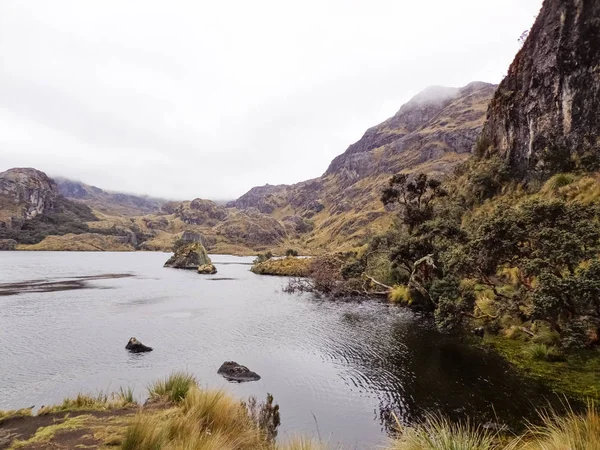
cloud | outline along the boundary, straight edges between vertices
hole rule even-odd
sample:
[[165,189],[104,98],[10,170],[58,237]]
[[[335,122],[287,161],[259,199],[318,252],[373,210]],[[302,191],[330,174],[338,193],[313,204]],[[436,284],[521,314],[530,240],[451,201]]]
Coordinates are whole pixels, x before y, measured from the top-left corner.
[[296,182],[321,175],[329,163],[368,128],[394,114],[403,102],[429,85],[461,86],[475,80],[499,82],[518,48],[518,36],[531,25],[542,0],[471,0],[416,2],[386,0],[356,1],[343,0],[286,2],[271,0],[214,2],[114,1],[30,1],[6,0],[0,3],[0,169],[30,165],[52,174],[75,178],[104,188],[174,198],[235,198],[256,184]]

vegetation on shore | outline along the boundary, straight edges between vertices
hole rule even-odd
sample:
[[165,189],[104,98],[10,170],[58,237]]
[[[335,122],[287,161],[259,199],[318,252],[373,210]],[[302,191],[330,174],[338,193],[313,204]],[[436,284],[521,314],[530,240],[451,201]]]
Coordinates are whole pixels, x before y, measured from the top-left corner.
[[[276,443],[277,429],[280,423],[279,408],[269,394],[265,402],[259,404],[254,397],[245,402],[234,399],[225,392],[200,388],[192,375],[180,371],[149,385],[150,401],[142,407],[134,402],[131,389],[122,389],[114,395],[99,394],[94,396],[80,394],[74,399],[66,399],[60,406],[47,408],[36,416],[29,417],[30,410],[0,412],[0,420],[10,421],[11,431],[15,436],[10,449],[79,447],[103,449],[119,447],[124,450],[186,450],[323,450],[343,447],[302,438],[286,443]],[[564,416],[548,411],[540,411],[541,426],[529,426],[524,434],[516,436],[503,429],[491,430],[473,422],[452,422],[439,416],[429,416],[422,422],[409,427],[398,426],[398,435],[389,442],[388,450],[554,450],[575,449],[600,450],[600,412],[594,404],[589,404],[587,411],[580,414],[570,411]],[[31,428],[25,423],[37,420],[42,426]]]
[[301,258],[296,255],[289,255],[283,258],[276,258],[259,255],[254,262],[251,271],[257,274],[266,275],[271,275],[295,277],[305,277],[309,275],[311,271],[311,258]]

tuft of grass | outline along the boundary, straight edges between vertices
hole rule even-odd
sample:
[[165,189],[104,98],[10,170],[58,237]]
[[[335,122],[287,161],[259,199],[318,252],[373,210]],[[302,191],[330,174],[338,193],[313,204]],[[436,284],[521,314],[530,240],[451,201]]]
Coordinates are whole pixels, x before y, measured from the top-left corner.
[[562,359],[562,354],[557,348],[553,346],[549,346],[544,343],[534,343],[525,348],[524,353],[530,358],[534,360],[543,361],[550,361],[548,362],[558,361]]
[[438,416],[433,415],[426,418],[424,422],[413,427],[405,428],[402,432],[401,436],[391,445],[390,450],[495,450],[499,448],[497,445],[497,433],[484,429],[480,426],[475,426],[469,422],[457,423],[452,423],[448,419]]
[[600,450],[600,412],[594,404],[590,402],[586,413],[582,414],[575,414],[572,410],[566,415],[562,416],[553,411],[548,412],[541,415],[543,423],[541,426],[531,426],[528,435],[522,440],[526,441],[519,447],[514,447],[520,450]]
[[67,398],[63,400],[62,404],[58,405],[42,407],[37,415],[45,415],[57,412],[77,411],[88,410],[105,410],[123,408],[137,404],[134,397],[133,389],[120,387],[119,392],[109,394],[105,392],[101,391],[94,395],[80,393],[74,398]]
[[561,188],[570,185],[576,181],[576,175],[569,173],[560,173],[555,175],[548,179],[540,191],[543,193],[558,191]]
[[192,387],[197,386],[197,382],[194,376],[185,372],[173,372],[168,376],[153,383],[149,388],[150,397],[154,399],[166,399],[174,403],[178,403],[185,399],[188,393]]
[[389,300],[394,303],[410,304],[412,301],[409,288],[403,285],[396,285],[391,290],[388,295]]
[[273,450],[272,445],[252,420],[243,404],[221,391],[200,390],[197,386],[192,386],[176,408],[159,414],[152,415],[138,414],[127,430],[122,445],[122,450],[158,450],[162,449],[177,450]]

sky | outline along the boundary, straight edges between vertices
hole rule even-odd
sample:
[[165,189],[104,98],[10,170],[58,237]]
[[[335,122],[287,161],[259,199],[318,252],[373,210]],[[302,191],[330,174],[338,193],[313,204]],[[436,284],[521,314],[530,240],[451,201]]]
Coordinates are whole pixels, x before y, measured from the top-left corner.
[[520,46],[517,38],[531,26],[543,0],[311,0],[295,1],[279,0],[167,1],[139,0],[0,0],[0,171],[13,167],[34,167],[54,176],[63,176],[110,190],[177,199],[235,199],[255,185],[292,183],[318,177],[325,171],[330,161],[363,135],[365,130],[393,115],[411,97],[430,85],[463,86],[472,81],[500,82]]

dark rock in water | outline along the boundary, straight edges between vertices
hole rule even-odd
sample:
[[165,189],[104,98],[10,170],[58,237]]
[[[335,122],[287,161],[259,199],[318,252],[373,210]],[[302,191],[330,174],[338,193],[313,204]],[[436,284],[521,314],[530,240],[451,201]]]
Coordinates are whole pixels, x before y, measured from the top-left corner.
[[134,353],[149,352],[153,350],[153,348],[144,345],[134,337],[132,337],[129,341],[125,348],[131,352]]
[[483,327],[477,327],[472,330],[472,334],[473,334],[480,337],[484,337],[485,331]]
[[164,267],[177,268],[181,269],[196,270],[201,266],[208,265],[213,265],[204,247],[201,242],[193,242],[186,244],[180,245],[175,248],[174,255],[165,263]]
[[237,363],[232,361],[228,361],[223,363],[221,367],[219,368],[217,373],[221,375],[229,381],[241,382],[254,381],[258,381],[261,377],[256,373],[251,371],[246,367]]
[[218,272],[217,271],[216,267],[212,264],[206,264],[198,267],[198,273],[201,274],[215,274]]

